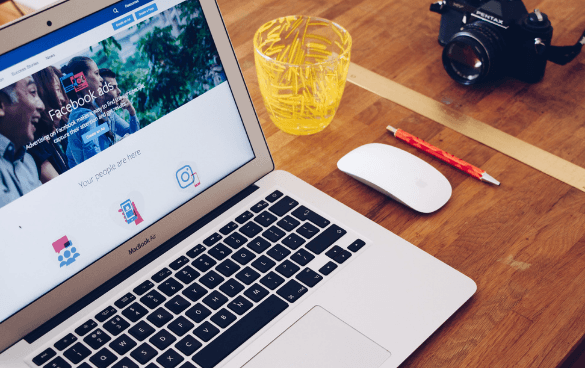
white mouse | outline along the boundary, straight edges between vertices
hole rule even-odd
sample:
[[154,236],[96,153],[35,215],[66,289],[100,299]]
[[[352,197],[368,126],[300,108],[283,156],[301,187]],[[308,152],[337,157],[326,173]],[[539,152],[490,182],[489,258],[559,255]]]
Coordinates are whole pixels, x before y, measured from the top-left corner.
[[337,166],[342,171],[363,183],[421,213],[431,213],[441,208],[450,199],[452,188],[448,180],[441,173],[428,163],[409,153],[393,146],[376,143],[361,146],[348,153],[338,161]]

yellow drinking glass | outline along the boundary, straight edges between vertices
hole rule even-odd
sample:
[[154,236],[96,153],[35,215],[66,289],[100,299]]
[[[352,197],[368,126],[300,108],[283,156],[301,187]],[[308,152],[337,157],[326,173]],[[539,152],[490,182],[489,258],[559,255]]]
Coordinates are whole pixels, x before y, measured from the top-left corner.
[[261,94],[271,119],[278,128],[285,132],[296,135],[307,135],[319,132],[330,124],[339,105],[344,89],[349,66],[352,41],[350,34],[342,27],[331,21],[319,18],[306,16],[287,16],[270,21],[260,27],[254,36],[255,62]]

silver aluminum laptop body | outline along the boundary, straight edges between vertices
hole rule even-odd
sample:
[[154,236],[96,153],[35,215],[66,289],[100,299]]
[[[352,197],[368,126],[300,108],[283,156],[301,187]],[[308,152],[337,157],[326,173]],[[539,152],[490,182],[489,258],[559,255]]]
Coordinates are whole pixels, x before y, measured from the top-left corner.
[[[254,154],[254,158],[164,217],[146,228],[81,271],[0,322],[0,367],[37,367],[33,359],[70,333],[80,342],[86,341],[74,331],[156,273],[207,239],[229,223],[277,191],[290,198],[348,232],[334,243],[346,251],[359,238],[366,244],[344,261],[335,263],[337,267],[327,275],[318,272],[333,259],[322,251],[300,269],[316,270],[320,281],[313,286],[300,285],[305,290],[298,299],[270,290],[268,297],[287,307],[257,332],[215,365],[219,367],[320,367],[340,367],[387,368],[399,365],[474,294],[477,285],[469,278],[289,173],[275,169],[215,1],[202,0],[201,4],[220,56],[234,98]],[[0,30],[1,47],[0,53],[5,53],[75,21],[117,3],[112,0],[97,2],[80,0],[65,2]],[[32,341],[24,337],[125,269],[132,269],[133,264],[225,202],[251,186],[255,188],[224,212],[93,301]],[[212,365],[200,365],[194,357],[197,353],[185,354],[179,351],[180,363],[172,367],[192,366],[205,368]],[[115,366],[125,357],[138,366],[162,365],[156,358],[140,365],[129,351],[108,366]],[[93,353],[77,364],[87,363],[91,367],[95,367]],[[131,252],[144,238],[152,239],[149,244]],[[58,357],[62,357],[65,352],[52,347]],[[235,325],[245,317],[236,316]],[[55,357],[39,365],[45,367]],[[201,349],[214,342],[212,337]],[[69,366],[77,366],[64,357]],[[10,296],[0,294],[0,300]],[[204,322],[194,323],[196,328]]]

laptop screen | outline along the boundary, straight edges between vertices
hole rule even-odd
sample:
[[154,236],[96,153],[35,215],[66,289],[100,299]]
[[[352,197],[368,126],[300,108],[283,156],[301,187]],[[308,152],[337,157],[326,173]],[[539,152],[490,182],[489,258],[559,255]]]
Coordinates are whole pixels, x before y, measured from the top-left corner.
[[[242,166],[255,157],[202,9],[198,1],[170,0],[124,0],[19,48],[0,56],[0,270],[0,323]],[[146,238],[129,251],[137,251],[152,239]]]

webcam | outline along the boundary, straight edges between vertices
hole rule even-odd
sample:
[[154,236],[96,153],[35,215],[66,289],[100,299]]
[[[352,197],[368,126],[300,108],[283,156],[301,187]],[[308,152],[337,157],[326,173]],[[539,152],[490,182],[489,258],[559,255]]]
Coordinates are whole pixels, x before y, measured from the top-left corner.
[[52,26],[52,22],[50,20],[48,21],[47,22],[47,26],[50,26],[48,27]]

